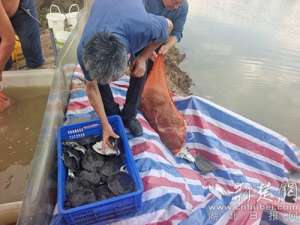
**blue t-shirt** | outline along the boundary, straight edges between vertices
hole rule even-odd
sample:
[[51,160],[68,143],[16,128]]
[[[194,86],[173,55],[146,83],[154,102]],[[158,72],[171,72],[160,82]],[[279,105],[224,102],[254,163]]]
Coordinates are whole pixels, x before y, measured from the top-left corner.
[[163,16],[169,19],[173,22],[174,26],[174,28],[171,34],[169,35],[174,36],[176,36],[178,41],[180,41],[183,35],[184,23],[185,25],[187,15],[188,13],[188,4],[187,0],[183,0],[179,8],[175,10],[170,10],[166,9],[162,1],[163,0],[143,0],[147,12],[157,15]]
[[90,15],[86,24],[79,44],[77,50],[77,55],[79,63],[87,80],[91,80],[87,70],[85,69],[83,61],[83,51],[85,46],[97,32],[111,32],[123,43],[129,53],[133,56],[147,46],[151,41],[164,42],[168,39],[168,24],[166,18],[148,13],[146,11],[142,0],[95,0],[95,1],[92,7]]

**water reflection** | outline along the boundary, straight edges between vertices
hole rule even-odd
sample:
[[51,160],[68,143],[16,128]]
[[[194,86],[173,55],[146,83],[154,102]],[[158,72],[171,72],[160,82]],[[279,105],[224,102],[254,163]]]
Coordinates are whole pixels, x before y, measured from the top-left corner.
[[300,1],[272,0],[263,1],[259,0],[250,1],[244,0],[190,0],[190,12],[186,26],[184,38],[179,47],[187,53],[188,57],[183,66],[192,76],[196,85],[192,91],[198,95],[208,97],[215,102],[264,125],[286,136],[300,147],[300,100],[299,96],[300,88],[300,66],[299,62],[300,52]]

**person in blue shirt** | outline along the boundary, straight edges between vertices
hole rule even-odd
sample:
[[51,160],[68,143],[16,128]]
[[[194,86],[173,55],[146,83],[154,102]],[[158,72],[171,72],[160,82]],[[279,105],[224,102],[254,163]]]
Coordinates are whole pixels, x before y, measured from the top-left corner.
[[[84,74],[86,82],[86,91],[90,102],[100,119],[103,126],[103,140],[104,148],[109,144],[108,139],[111,137],[118,138],[108,122],[107,116],[111,115],[120,114],[125,125],[135,137],[143,134],[142,127],[136,118],[137,110],[144,85],[147,75],[146,68],[148,60],[154,50],[167,40],[173,28],[173,24],[169,19],[146,12],[144,5],[142,0],[95,0],[90,14],[77,49],[77,54],[78,60]],[[125,104],[121,113],[118,104],[114,102],[113,96],[109,84],[111,81],[119,79],[124,73],[128,64],[130,60],[130,80]]]
[[[143,0],[147,12],[157,15],[163,16],[169,19],[173,22],[174,27],[167,41],[164,45],[163,44],[159,50],[159,54],[165,55],[168,51],[170,49],[178,42],[182,39],[184,26],[188,12],[188,4],[187,0]],[[154,57],[156,57],[155,51],[154,53]]]

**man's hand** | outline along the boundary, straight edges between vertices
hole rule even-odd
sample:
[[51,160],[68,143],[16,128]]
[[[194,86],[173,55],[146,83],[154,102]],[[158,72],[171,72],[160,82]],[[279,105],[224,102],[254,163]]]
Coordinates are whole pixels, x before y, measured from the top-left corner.
[[177,42],[178,41],[176,36],[173,36],[171,35],[168,40],[164,45],[162,45],[159,51],[159,54],[164,55],[168,54],[167,53]]
[[154,50],[152,54],[150,57],[150,58],[154,63],[157,57],[157,54]]
[[111,147],[112,147],[109,142],[109,137],[118,138],[120,137],[116,134],[115,133],[112,128],[108,123],[106,126],[103,126],[103,133],[102,148],[105,150],[108,146]]
[[91,104],[95,110],[100,119],[100,120],[103,125],[103,141],[102,139],[103,146],[102,146],[105,151],[105,149],[109,145],[109,137],[118,138],[119,138],[117,134],[115,134],[111,126],[108,121],[106,116],[102,99],[101,95],[99,91],[98,85],[96,80],[92,81],[86,81],[86,92],[89,100]]
[[137,57],[133,62],[130,68],[131,74],[132,76],[139,77],[143,77],[145,73],[146,69],[146,60],[142,57]]
[[166,55],[169,50],[169,46],[166,44],[164,45],[162,45],[159,51],[159,54],[162,55]]

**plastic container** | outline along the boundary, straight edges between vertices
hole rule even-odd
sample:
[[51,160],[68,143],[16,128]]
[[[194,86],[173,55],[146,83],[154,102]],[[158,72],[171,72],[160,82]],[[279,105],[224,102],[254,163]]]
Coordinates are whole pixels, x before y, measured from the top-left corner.
[[143,185],[134,161],[122,121],[119,116],[113,116],[108,118],[109,122],[116,133],[120,136],[122,145],[121,149],[124,162],[129,173],[132,177],[135,184],[135,191],[133,192],[111,198],[93,203],[74,208],[68,209],[64,209],[65,193],[65,189],[64,189],[66,177],[66,169],[63,163],[62,156],[62,142],[69,140],[77,140],[85,137],[99,134],[100,135],[102,131],[102,127],[99,120],[90,121],[61,127],[59,130],[57,139],[58,151],[58,190],[57,201],[59,214],[63,215],[65,222],[69,225],[84,225],[105,224],[110,221],[114,221],[125,215],[127,216],[132,213],[134,213],[141,208],[142,201]]
[[64,31],[56,31],[54,34],[55,39],[57,47],[60,48],[62,48],[69,37],[69,36],[71,33],[72,32]]
[[[61,12],[60,8],[56,5],[55,4],[51,4],[50,9],[50,13],[47,14],[46,17],[48,23],[48,27],[53,29],[54,33],[57,31],[64,31],[65,23],[65,18],[66,18],[64,14],[62,13]],[[55,13],[51,10],[55,9],[54,8],[59,12]]]
[[21,43],[18,36],[16,36],[16,39],[14,48],[11,56],[13,61],[17,63],[17,62],[22,60],[24,59],[24,55],[23,55]]
[[[78,4],[73,4],[69,7],[69,11],[66,15],[66,17],[68,25],[70,25],[70,29],[73,29],[76,25],[78,21],[79,13],[80,9]],[[72,12],[73,7],[74,9],[75,7],[77,11]]]

